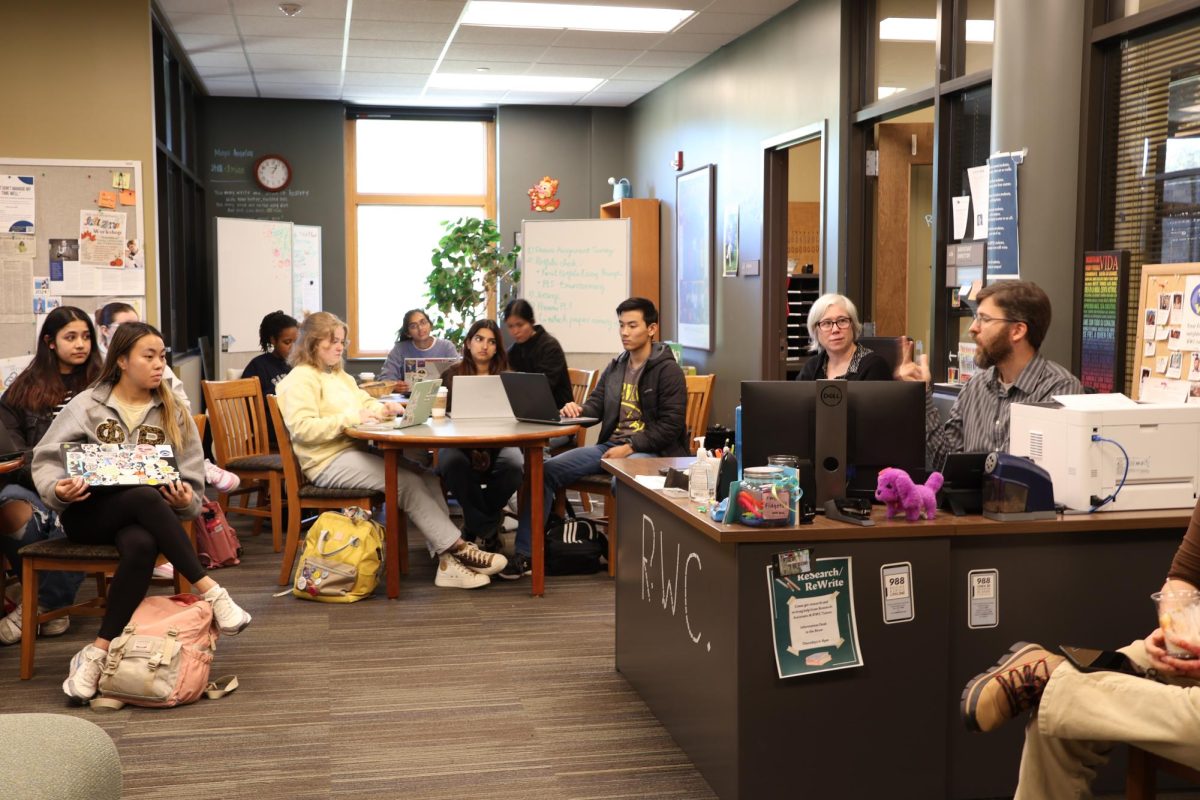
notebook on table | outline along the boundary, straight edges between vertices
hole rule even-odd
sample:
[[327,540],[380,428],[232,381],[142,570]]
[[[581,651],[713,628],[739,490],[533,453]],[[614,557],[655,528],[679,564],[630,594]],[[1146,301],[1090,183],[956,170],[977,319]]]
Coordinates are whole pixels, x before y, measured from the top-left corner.
[[591,417],[561,417],[546,375],[541,373],[506,372],[500,375],[514,416],[521,421],[564,426],[575,425],[586,427],[600,423],[600,419]]
[[404,380],[411,385],[420,381],[438,379],[444,370],[452,364],[456,363],[461,359],[455,358],[404,358]]
[[180,480],[178,465],[172,446],[168,444],[103,444],[74,442],[61,445],[68,477],[82,477],[90,487],[119,487],[149,485],[162,485]]
[[453,379],[453,393],[450,399],[449,415],[453,420],[481,419],[512,420],[515,416],[500,375],[469,376],[459,375]]

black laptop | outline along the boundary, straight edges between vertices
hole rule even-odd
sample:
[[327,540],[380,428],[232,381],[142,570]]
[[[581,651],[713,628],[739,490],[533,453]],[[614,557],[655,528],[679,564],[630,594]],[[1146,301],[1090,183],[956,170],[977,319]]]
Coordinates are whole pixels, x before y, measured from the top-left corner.
[[586,427],[600,423],[599,418],[583,417],[568,418],[560,416],[546,375],[538,373],[505,372],[500,375],[515,418],[520,421],[563,426],[576,425]]

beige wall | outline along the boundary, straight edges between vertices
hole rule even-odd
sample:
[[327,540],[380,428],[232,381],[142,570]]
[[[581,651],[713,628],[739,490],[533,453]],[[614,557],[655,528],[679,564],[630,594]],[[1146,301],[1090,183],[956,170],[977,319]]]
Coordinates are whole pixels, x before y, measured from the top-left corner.
[[820,202],[821,176],[821,144],[818,140],[792,147],[788,151],[788,202]]
[[0,28],[5,42],[0,52],[0,70],[19,91],[9,92],[0,119],[0,156],[15,158],[129,160],[141,161],[145,236],[148,320],[157,323],[156,205],[150,3],[145,0],[108,0],[100,4],[78,0],[57,0],[39,3],[0,2]]

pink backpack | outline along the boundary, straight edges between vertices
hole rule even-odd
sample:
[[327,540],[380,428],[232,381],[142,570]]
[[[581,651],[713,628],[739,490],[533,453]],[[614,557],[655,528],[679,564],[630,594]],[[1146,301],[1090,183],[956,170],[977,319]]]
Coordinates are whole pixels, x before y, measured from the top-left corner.
[[219,503],[206,498],[203,502],[200,517],[194,522],[197,552],[202,565],[207,569],[238,565],[242,551],[239,539],[227,520]]
[[205,695],[215,699],[237,688],[236,678],[222,678],[214,683],[209,683],[209,673],[219,634],[209,602],[194,593],[172,596],[151,596],[144,599],[121,634],[112,641],[99,678],[99,696],[91,701],[93,709],[117,709],[127,704],[149,707],[170,707],[194,702]]

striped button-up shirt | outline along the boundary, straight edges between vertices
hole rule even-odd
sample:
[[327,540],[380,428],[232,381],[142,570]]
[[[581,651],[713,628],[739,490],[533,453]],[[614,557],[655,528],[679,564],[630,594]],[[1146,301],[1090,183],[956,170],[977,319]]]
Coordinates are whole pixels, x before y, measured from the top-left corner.
[[940,469],[948,453],[1007,451],[1009,446],[1010,408],[1013,404],[1047,402],[1055,395],[1083,393],[1082,384],[1063,367],[1037,354],[1025,367],[1010,388],[1005,389],[994,366],[972,377],[962,389],[951,410],[948,421],[943,422],[929,394],[926,405],[926,461],[929,469]]

